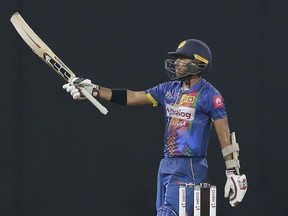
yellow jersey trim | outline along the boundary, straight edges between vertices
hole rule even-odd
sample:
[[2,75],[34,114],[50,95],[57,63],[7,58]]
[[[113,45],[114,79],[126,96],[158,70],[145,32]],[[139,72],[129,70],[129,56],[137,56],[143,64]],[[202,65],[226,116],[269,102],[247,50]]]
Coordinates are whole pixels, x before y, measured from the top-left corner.
[[146,95],[151,102],[153,103],[153,107],[154,107],[158,106],[158,102],[153,98],[153,96],[149,93],[147,94]]

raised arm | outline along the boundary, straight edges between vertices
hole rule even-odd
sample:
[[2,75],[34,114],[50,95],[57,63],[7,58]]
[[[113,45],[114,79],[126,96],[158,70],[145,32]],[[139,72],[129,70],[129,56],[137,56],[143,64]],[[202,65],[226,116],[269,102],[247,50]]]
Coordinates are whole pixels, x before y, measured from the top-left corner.
[[117,103],[118,99],[120,102],[123,98],[124,101],[122,102],[125,103],[125,99],[126,101],[126,105],[129,106],[146,105],[151,104],[153,103],[149,100],[144,91],[135,91],[123,89],[112,89],[104,87],[100,87],[99,96],[98,94],[99,98],[100,98],[107,101],[115,102]]
[[96,85],[92,83],[91,84],[91,80],[80,78],[74,78],[71,83],[70,83],[63,85],[63,88],[72,95],[74,99],[78,100],[85,99],[84,95],[82,94],[81,89],[80,87],[84,88],[93,96],[114,103],[122,105],[132,106],[143,105],[147,105],[152,104],[152,103],[146,95],[144,91],[135,91],[124,89],[113,89]]

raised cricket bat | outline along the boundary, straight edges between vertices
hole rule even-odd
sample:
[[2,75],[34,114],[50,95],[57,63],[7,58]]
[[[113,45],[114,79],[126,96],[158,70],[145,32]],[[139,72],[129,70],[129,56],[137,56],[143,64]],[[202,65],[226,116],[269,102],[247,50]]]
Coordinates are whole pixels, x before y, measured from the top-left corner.
[[[10,20],[17,31],[22,38],[32,50],[38,56],[54,70],[63,78],[68,82],[72,82],[70,81],[77,76],[54,54],[54,53],[37,35],[29,26],[21,16],[18,12],[17,12],[12,15]],[[86,89],[81,87],[81,91],[86,98],[99,109],[99,111],[105,115],[107,114],[108,110],[95,99]]]

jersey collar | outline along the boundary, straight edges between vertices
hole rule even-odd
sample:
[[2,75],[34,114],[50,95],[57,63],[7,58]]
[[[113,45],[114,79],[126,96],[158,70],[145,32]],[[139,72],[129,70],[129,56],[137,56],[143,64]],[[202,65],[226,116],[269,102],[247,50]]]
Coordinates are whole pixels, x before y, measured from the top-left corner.
[[[193,87],[189,89],[184,91],[186,93],[195,91],[199,91],[207,81],[205,79],[201,78]],[[183,81],[182,84],[183,86]]]

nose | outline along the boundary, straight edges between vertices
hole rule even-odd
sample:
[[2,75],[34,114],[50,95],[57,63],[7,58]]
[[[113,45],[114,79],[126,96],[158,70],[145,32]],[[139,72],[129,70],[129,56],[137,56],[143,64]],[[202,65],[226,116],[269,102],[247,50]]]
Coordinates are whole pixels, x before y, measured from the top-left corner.
[[180,58],[177,58],[174,63],[174,65],[179,65],[179,64],[181,60]]

